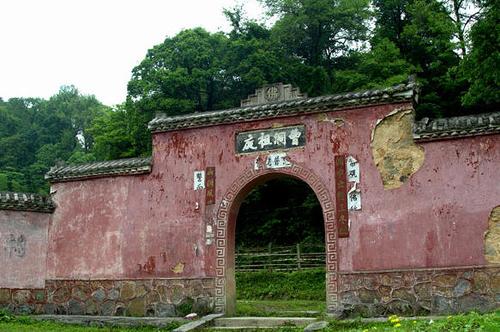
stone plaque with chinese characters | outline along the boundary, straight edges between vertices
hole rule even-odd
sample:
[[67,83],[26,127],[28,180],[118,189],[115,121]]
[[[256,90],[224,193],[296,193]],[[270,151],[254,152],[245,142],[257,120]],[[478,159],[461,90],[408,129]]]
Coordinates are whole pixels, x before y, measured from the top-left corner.
[[236,153],[248,153],[275,150],[281,150],[304,146],[306,141],[305,136],[305,125],[298,125],[300,126],[285,127],[262,130],[255,131],[241,132],[236,135]]

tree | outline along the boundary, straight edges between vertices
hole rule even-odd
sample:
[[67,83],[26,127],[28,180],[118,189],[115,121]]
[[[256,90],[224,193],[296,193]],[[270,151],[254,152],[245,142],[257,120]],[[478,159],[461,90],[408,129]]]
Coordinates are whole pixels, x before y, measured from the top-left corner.
[[483,10],[480,18],[471,30],[471,38],[472,48],[470,53],[465,59],[462,68],[465,79],[469,82],[470,87],[462,98],[462,102],[464,106],[472,107],[481,112],[498,110],[500,103],[500,70],[499,66],[500,60],[500,34],[499,30],[500,14],[500,6],[498,1],[492,0],[482,1]]
[[288,54],[304,59],[305,64],[315,67],[322,66],[330,69],[335,58],[347,52],[367,39],[367,20],[369,16],[369,0],[263,0],[269,14],[279,18],[271,29],[273,41],[280,44]]
[[92,152],[93,156],[98,160],[106,160],[137,156],[149,153],[148,145],[151,143],[142,136],[148,134],[145,118],[146,114],[127,110],[123,105],[119,105],[114,109],[110,109],[96,117],[93,121],[91,126],[88,130],[90,134],[94,137],[94,146]]
[[349,69],[335,71],[335,80],[336,84],[344,88],[342,89],[351,90],[381,88],[398,84],[408,79],[408,76],[415,72],[415,68],[402,57],[399,49],[393,42],[386,38],[377,41],[369,52],[360,53],[356,55],[350,55],[353,62]]
[[0,190],[18,190],[38,192],[43,193],[48,191],[48,186],[44,179],[44,174],[58,161],[66,161],[78,151],[89,155],[93,145],[93,137],[87,130],[93,118],[106,109],[94,96],[81,95],[74,86],[63,86],[58,92],[48,100],[33,98],[15,98],[0,102],[0,171],[4,176]]
[[454,30],[454,25],[444,5],[436,0],[374,0],[376,20],[373,43],[386,38],[393,42],[399,49],[403,58],[412,65],[422,88],[420,103],[417,107],[417,115],[435,117],[447,114],[452,115],[455,110],[460,109],[460,92],[464,88],[460,83],[450,79],[449,70],[459,64],[459,57],[454,51],[456,45],[452,42]]
[[149,50],[144,60],[132,72],[132,78],[128,84],[127,107],[136,109],[150,114],[150,118],[158,111],[171,115],[187,113],[195,111],[205,111],[220,107],[225,95],[224,88],[224,68],[221,60],[224,56],[227,45],[227,37],[220,33],[211,34],[203,29],[198,28],[182,31],[172,38],[168,38],[161,44],[155,46]]
[[445,0],[442,1],[448,12],[454,26],[454,37],[457,39],[461,57],[466,56],[469,47],[468,38],[468,33],[471,27],[477,19],[481,11],[475,5],[474,0]]

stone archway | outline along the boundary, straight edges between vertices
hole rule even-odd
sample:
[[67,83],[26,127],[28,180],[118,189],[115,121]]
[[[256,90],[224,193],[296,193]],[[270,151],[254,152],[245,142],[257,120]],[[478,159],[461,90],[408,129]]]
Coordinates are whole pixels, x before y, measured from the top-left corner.
[[260,182],[264,182],[272,178],[287,175],[303,181],[314,191],[322,208],[324,222],[326,254],[326,286],[327,312],[335,312],[339,309],[338,292],[337,230],[335,222],[334,204],[327,188],[312,171],[299,165],[295,164],[289,167],[277,169],[258,169],[250,168],[243,172],[231,185],[221,200],[216,217],[216,268],[215,291],[215,312],[231,315],[235,313],[236,293],[234,275],[235,271],[234,262],[234,244],[236,219],[240,204],[248,192]]

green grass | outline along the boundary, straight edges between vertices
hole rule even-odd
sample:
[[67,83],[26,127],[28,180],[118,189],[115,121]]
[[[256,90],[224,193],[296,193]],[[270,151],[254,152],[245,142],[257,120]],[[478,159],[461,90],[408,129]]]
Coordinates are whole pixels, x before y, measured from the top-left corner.
[[[326,305],[325,301],[297,300],[237,300],[237,316],[254,316],[267,317],[271,316],[292,317],[316,316],[324,314]],[[306,311],[312,311],[320,313],[313,315],[305,313]]]
[[363,332],[397,331],[414,332],[471,332],[475,331],[496,332],[500,331],[500,311],[488,314],[469,313],[469,314],[449,316],[434,320],[426,319],[401,319],[396,316],[392,316],[383,322],[365,323],[360,320],[340,321],[330,321],[327,331],[339,331],[352,332],[356,331]]
[[[414,320],[410,319],[406,320],[393,316],[381,322],[364,322],[360,320],[350,320],[340,321],[330,320],[327,328],[320,331],[329,332],[496,332],[500,331],[500,311],[488,314],[482,314],[472,313],[461,315],[450,316],[432,320],[428,319],[418,319]],[[299,328],[290,326],[285,326],[279,329],[256,329],[255,331],[262,332],[266,331],[293,332],[303,331],[303,328]],[[214,332],[219,331],[214,328],[209,330]],[[249,330],[244,331],[249,332]]]
[[[364,322],[360,320],[349,320],[341,321],[329,320],[329,326],[323,331],[358,332],[378,332],[382,331],[421,332],[495,332],[500,331],[500,311],[488,314],[471,313],[462,315],[450,316],[432,320],[428,319],[404,319],[394,316],[381,322]],[[17,332],[46,332],[50,331],[73,332],[129,332],[136,331],[140,332],[153,331],[171,331],[180,324],[174,323],[167,327],[160,329],[153,327],[135,327],[131,328],[109,327],[88,327],[66,324],[36,321],[27,317],[16,317],[0,311],[0,331]],[[255,304],[269,306],[278,309],[290,309],[307,310],[322,309],[316,301],[255,301]],[[282,332],[302,331],[302,328],[287,326],[278,330]],[[260,328],[259,332],[266,331]]]
[[312,269],[293,272],[271,272],[267,271],[251,272],[240,272],[236,273],[237,298],[248,300],[288,300],[292,299],[297,300],[302,300],[325,301],[325,269]]

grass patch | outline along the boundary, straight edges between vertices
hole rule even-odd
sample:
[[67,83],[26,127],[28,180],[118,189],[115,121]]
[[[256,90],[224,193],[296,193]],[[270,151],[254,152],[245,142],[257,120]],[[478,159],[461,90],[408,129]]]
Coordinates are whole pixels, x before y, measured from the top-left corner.
[[236,272],[237,299],[253,300],[302,300],[325,301],[325,269],[312,269],[292,272],[273,272],[269,271],[249,272]]
[[[361,320],[330,321],[328,327],[320,331],[327,332],[417,332],[496,332],[500,331],[500,312],[487,314],[469,313],[469,314],[450,316],[432,320],[428,319],[400,319],[399,317],[393,316],[382,322],[364,322]],[[299,328],[290,326],[285,326],[278,329],[255,329],[255,331],[263,332],[267,331],[282,332],[288,332],[303,331],[303,327]],[[215,327],[209,331],[218,331]]]
[[331,321],[326,331],[363,332],[395,331],[416,332],[473,332],[477,331],[492,332],[496,332],[500,331],[500,311],[496,312],[487,314],[470,313],[468,314],[449,316],[434,320],[430,319],[402,319],[396,316],[392,316],[383,322],[379,322],[367,323],[360,320],[340,321]]
[[[311,316],[316,317],[324,313],[326,308],[326,303],[323,301],[299,300],[288,301],[286,300],[237,300],[237,316],[254,316],[267,317],[271,316],[290,317],[300,317]],[[309,314],[306,312],[312,312]]]

